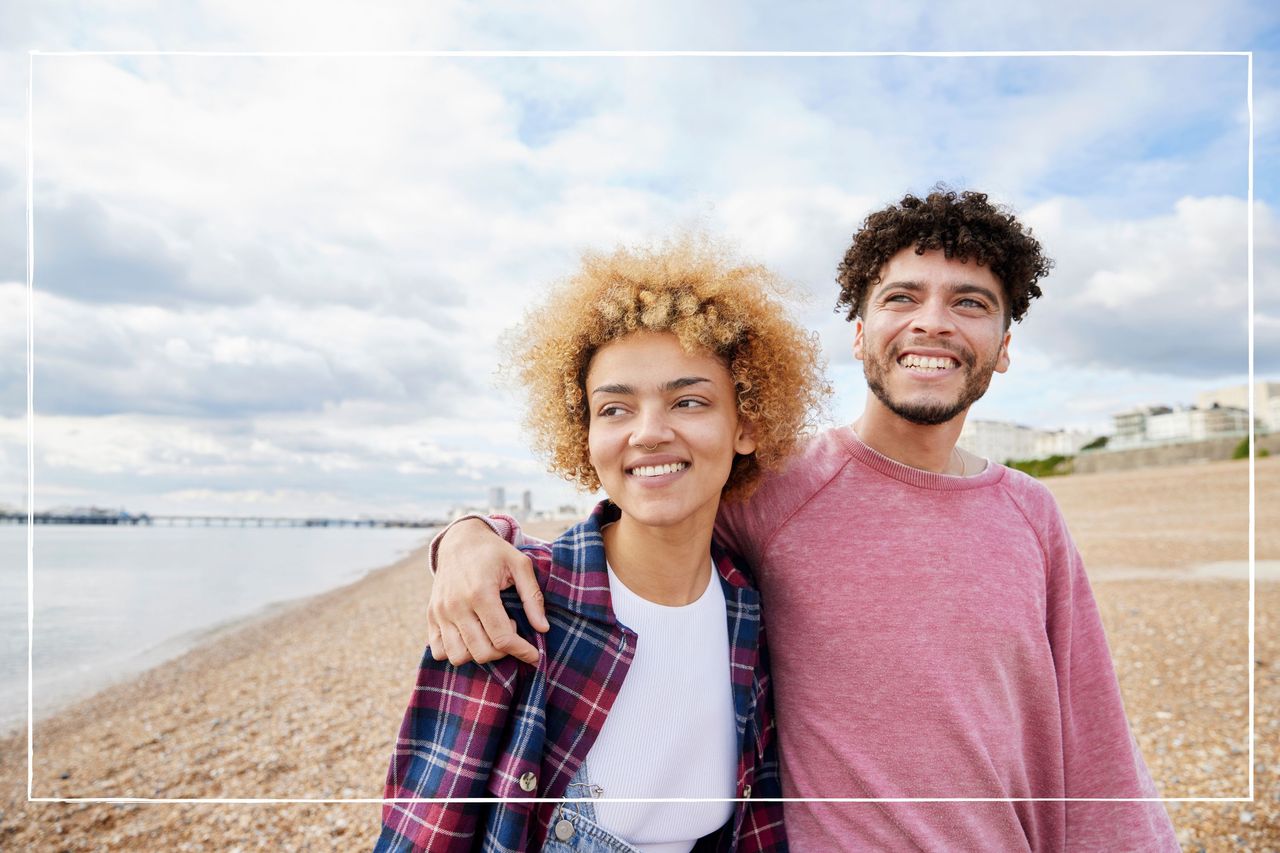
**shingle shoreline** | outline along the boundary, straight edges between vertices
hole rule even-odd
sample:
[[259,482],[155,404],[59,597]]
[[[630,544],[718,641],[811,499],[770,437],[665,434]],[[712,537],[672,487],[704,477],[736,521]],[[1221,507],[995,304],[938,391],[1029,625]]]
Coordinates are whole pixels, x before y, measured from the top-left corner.
[[[380,796],[386,762],[423,645],[422,617],[429,585],[421,550],[350,585],[287,606],[281,611],[241,624],[182,656],[43,721],[36,729],[35,795],[79,797],[373,798]],[[1046,479],[1061,502],[1090,570],[1136,735],[1164,796],[1244,796],[1247,792],[1248,583],[1239,580],[1142,578],[1141,569],[1174,569],[1247,558],[1247,466],[1239,462]],[[347,850],[367,848],[377,830],[378,806],[370,804],[51,804],[26,802],[25,732],[0,742],[0,850]],[[1279,849],[1280,642],[1272,614],[1280,611],[1280,583],[1259,581],[1256,606],[1256,803],[1172,804],[1173,819],[1187,850]],[[1280,560],[1280,459],[1258,461],[1258,558]]]

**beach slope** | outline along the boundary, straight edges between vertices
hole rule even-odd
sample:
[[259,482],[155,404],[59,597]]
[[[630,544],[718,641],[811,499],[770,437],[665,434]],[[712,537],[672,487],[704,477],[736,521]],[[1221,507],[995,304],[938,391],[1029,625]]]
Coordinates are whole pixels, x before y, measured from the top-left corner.
[[[253,798],[377,798],[425,640],[421,619],[430,589],[422,551],[352,584],[223,631],[189,653],[40,722],[35,728],[34,794],[38,797]],[[1248,777],[1248,584],[1241,573],[1248,539],[1247,464],[1225,463],[1049,479],[1089,565],[1136,735],[1164,796],[1246,796]],[[26,735],[0,741],[0,850],[355,850],[368,848],[377,834],[379,807],[373,804],[103,804],[26,802]],[[1273,615],[1280,611],[1280,583],[1267,579],[1257,583],[1255,802],[1170,805],[1185,850],[1280,850],[1277,741],[1280,737],[1280,644]],[[1258,462],[1257,557],[1280,562],[1280,458]]]

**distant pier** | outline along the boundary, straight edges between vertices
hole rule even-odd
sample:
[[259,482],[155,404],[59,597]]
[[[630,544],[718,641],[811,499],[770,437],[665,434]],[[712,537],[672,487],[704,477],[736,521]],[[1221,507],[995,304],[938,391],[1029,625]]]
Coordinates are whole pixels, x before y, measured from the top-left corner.
[[[44,525],[174,526],[195,527],[385,528],[428,528],[445,526],[446,521],[426,519],[416,520],[366,518],[283,517],[216,515],[160,515],[101,512],[68,513],[60,512],[38,512],[31,518],[35,524]],[[28,517],[26,513],[0,512],[0,523],[26,524]]]

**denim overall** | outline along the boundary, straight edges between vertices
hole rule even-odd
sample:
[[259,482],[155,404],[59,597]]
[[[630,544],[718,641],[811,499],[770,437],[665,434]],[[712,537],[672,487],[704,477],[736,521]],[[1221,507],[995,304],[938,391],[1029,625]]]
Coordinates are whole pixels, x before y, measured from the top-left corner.
[[[546,853],[640,853],[636,848],[608,832],[597,824],[594,806],[590,801],[561,803],[553,817],[546,841],[542,850]],[[568,786],[566,798],[599,797],[603,790],[590,783],[587,773],[587,765],[584,761]]]

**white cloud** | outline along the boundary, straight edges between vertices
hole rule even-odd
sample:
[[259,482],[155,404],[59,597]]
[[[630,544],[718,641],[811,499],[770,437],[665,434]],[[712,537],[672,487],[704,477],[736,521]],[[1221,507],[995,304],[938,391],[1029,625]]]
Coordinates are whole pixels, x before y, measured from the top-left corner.
[[[1086,204],[1058,198],[1025,213],[1058,266],[1043,286],[1045,297],[1030,310],[1025,332],[1016,330],[1015,336],[1066,365],[1126,372],[1212,379],[1244,373],[1247,353],[1247,219],[1245,202],[1235,198],[1180,198],[1168,213],[1136,220],[1118,220],[1094,214]],[[1278,262],[1270,208],[1258,205],[1260,277],[1263,281]],[[1273,343],[1259,341],[1259,370],[1280,370],[1280,354]],[[1273,303],[1269,298],[1259,305],[1263,316]]]
[[[267,59],[44,57],[36,59],[37,262],[37,407],[48,415],[41,436],[43,480],[49,489],[177,494],[207,489],[222,496],[440,504],[489,482],[545,483],[514,425],[519,412],[490,387],[497,338],[550,281],[570,272],[578,250],[655,239],[684,224],[707,224],[814,295],[801,315],[820,330],[842,386],[860,387],[848,358],[848,326],[832,313],[835,265],[865,212],[940,178],[978,184],[1021,206],[1062,263],[1018,338],[1044,386],[1036,356],[1056,365],[1054,395],[1028,396],[1023,412],[1073,411],[1111,376],[1118,400],[1128,371],[1218,364],[1235,344],[1229,321],[1240,304],[1229,234],[1242,158],[1235,72],[1217,61],[747,60],[435,60],[400,58]],[[577,4],[553,16],[523,5],[397,4],[357,13],[233,2],[181,12],[165,4],[137,3],[149,32],[99,10],[70,32],[77,6],[56,6],[28,24],[50,47],[299,49],[508,46],[581,47],[814,47],[835,38],[853,47],[978,48],[1031,21],[1025,10],[899,8],[870,28],[870,8],[803,3],[786,14],[765,5]],[[20,233],[25,130],[22,93],[7,92],[0,130],[0,196]],[[1168,42],[1242,32],[1240,6],[1235,14],[1166,14],[1139,36]],[[16,419],[23,397],[21,325],[0,326],[0,407]],[[1025,46],[1070,36],[1082,46],[1099,42],[1079,12],[1061,12]],[[0,285],[0,311],[20,317],[21,289]],[[1132,316],[1150,317],[1154,301],[1162,334],[1133,334]],[[1259,282],[1275,271],[1276,248],[1265,249],[1261,218]],[[1280,312],[1260,290],[1260,332]],[[22,459],[16,432],[1,459]],[[1177,145],[1189,126],[1205,138]]]
[[[482,345],[443,335],[431,316],[402,316],[337,305],[296,306],[268,297],[245,305],[192,309],[131,305],[99,305],[37,292],[35,301],[36,409],[47,414],[151,413],[156,414],[241,417],[264,411],[319,412],[325,404],[364,399],[410,402],[443,415],[457,414],[456,400],[489,392],[488,369],[466,370],[466,355]],[[25,302],[19,285],[0,286],[4,302],[16,306]],[[13,337],[5,348],[16,355],[19,340]]]
[[[347,515],[371,512],[439,518],[460,501],[481,502],[488,485],[504,484],[513,489],[533,488],[543,508],[573,492],[542,472],[542,467],[530,458],[515,427],[497,407],[480,406],[491,418],[470,423],[425,417],[407,407],[376,404],[333,406],[314,416],[264,414],[245,422],[150,415],[38,416],[35,423],[36,503],[44,508],[55,495],[61,503],[125,506],[136,512],[223,512],[248,495],[297,515],[313,511],[310,495],[326,507],[339,507]],[[25,427],[21,419],[0,419],[0,472],[17,474],[25,468]],[[179,508],[166,504],[176,494],[185,502]],[[18,504],[20,492],[0,498]]]

